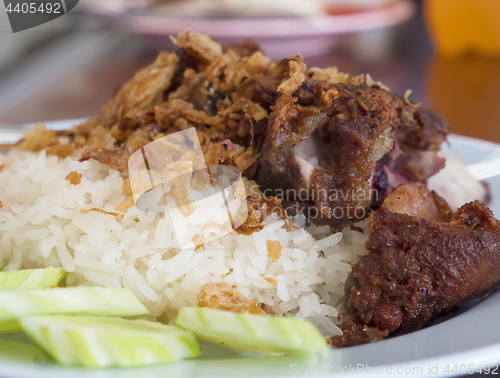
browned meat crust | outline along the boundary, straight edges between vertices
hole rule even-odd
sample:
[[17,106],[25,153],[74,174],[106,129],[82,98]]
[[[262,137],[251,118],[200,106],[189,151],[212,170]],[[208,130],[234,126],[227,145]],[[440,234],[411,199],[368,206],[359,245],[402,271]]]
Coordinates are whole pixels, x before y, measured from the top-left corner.
[[394,95],[394,105],[398,112],[401,123],[396,133],[396,139],[399,145],[405,152],[413,150],[430,151],[438,151],[442,142],[444,142],[450,131],[449,125],[442,114],[434,110],[419,108],[415,108],[407,103],[400,97]]
[[232,286],[223,281],[218,283],[208,283],[203,286],[197,297],[197,303],[198,307],[205,307],[239,313],[247,313],[259,315],[276,315],[271,306],[264,302],[258,302],[256,298],[250,299],[243,295],[236,286]]
[[[400,97],[391,94],[375,85],[335,83],[306,79],[293,94],[284,94],[278,99],[271,114],[255,180],[265,189],[272,189],[272,194],[284,199],[294,211],[309,210],[313,205],[319,212],[319,218],[315,219],[317,223],[330,224],[335,230],[364,218],[372,206],[377,207],[383,200],[387,186],[399,178],[404,182],[426,182],[426,179],[444,166],[444,159],[438,157],[435,153],[449,132],[449,127],[442,115],[436,112],[424,109],[416,109]],[[374,172],[383,168],[383,164],[377,167],[377,162],[385,157],[394,174],[384,185],[372,181]],[[399,146],[398,153],[390,152],[393,147],[393,136]],[[398,158],[393,162],[389,161],[391,157]],[[317,163],[311,162],[312,157]]]
[[[371,213],[371,226],[373,231],[366,245],[370,252],[357,263],[346,283],[346,294],[340,319],[343,325],[344,335],[332,338],[333,345],[343,347],[377,341],[394,331],[399,334],[418,330],[445,309],[449,309],[458,302],[487,290],[500,280],[500,225],[490,210],[477,202],[464,205],[447,221],[449,211],[443,204],[443,200],[434,195],[434,205],[427,196],[424,206],[435,208],[411,215],[406,214],[407,198],[401,197],[402,205],[397,205],[398,189],[388,197],[390,208],[383,204],[380,209]],[[415,201],[421,200],[431,193],[420,187],[421,192]]]
[[[364,218],[370,203],[370,179],[375,163],[392,148],[392,135],[399,122],[396,110],[391,106],[393,99],[389,93],[381,89],[365,85],[343,84],[330,84],[320,81],[307,81],[291,96],[285,94],[278,99],[271,115],[266,137],[261,152],[260,164],[256,179],[265,189],[273,189],[273,195],[287,190],[294,189],[287,192],[286,201],[312,202],[323,215],[342,224],[356,218],[356,210],[361,210],[358,220]],[[312,144],[309,151],[301,151],[299,145],[309,138],[308,142]],[[306,160],[311,157],[317,158],[317,166],[311,166]]]
[[[405,214],[413,217],[422,218],[430,221],[443,222],[448,222],[451,218],[452,214],[448,205],[444,199],[436,195],[435,192],[429,191],[426,186],[422,185],[403,184],[397,187],[384,201],[384,210],[393,213]],[[372,228],[373,226],[373,218],[372,219]],[[377,213],[373,213],[372,216]]]

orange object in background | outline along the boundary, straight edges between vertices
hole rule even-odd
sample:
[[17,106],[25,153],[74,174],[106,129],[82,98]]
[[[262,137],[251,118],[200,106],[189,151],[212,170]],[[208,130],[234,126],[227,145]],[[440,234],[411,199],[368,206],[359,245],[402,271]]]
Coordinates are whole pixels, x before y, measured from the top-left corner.
[[500,143],[500,58],[487,58],[475,56],[463,57],[459,59],[452,59],[436,56],[431,61],[428,67],[425,84],[425,96],[428,106],[442,112],[448,120],[452,132],[465,135],[488,140]]
[[453,132],[493,141],[500,143],[500,0],[424,0],[424,14],[437,54],[429,63],[426,76],[425,95],[428,106],[442,112],[448,120]]
[[500,55],[500,0],[426,0],[424,4],[424,13],[429,31],[437,51],[441,56],[454,57],[467,54],[494,55]]

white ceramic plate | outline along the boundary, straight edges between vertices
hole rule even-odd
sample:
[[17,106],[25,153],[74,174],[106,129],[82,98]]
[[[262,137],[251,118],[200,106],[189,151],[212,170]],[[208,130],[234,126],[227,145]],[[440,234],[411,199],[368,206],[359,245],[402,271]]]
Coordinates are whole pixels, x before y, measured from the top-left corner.
[[[383,372],[396,376],[412,376],[427,377],[454,376],[479,367],[492,366],[490,373],[500,374],[500,369],[494,366],[500,363],[500,327],[498,323],[500,311],[500,290],[480,300],[470,301],[463,306],[464,311],[433,326],[410,334],[386,340],[373,344],[332,351],[329,359],[319,360],[314,357],[288,357],[270,358],[242,357],[224,349],[206,346],[202,358],[152,367],[128,369],[108,369],[104,370],[69,368],[58,366],[42,353],[31,346],[26,347],[17,343],[31,343],[22,333],[0,336],[0,377],[62,378],[70,377],[93,378],[115,378],[138,377],[145,378],[194,377],[198,378],[251,377],[287,377],[291,375],[310,376],[321,372],[326,376],[336,376],[342,374],[377,375]],[[446,151],[457,150],[468,165],[500,158],[500,145],[475,139],[452,135]],[[500,213],[500,175],[489,179],[493,200],[491,207],[498,217]],[[58,129],[74,126],[75,121],[61,121],[48,125]]]

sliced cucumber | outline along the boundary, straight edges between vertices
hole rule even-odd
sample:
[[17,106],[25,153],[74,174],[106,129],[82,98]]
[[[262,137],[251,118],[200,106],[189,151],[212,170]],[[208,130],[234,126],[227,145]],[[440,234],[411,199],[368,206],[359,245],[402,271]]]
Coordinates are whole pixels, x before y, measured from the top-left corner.
[[237,352],[252,352],[267,356],[273,356],[285,354],[297,354],[320,353],[328,356],[329,349],[324,338],[312,323],[306,320],[300,320],[289,317],[267,316],[254,315],[243,313],[236,313],[206,308],[183,307],[180,311],[176,323],[180,327],[194,332],[198,337],[211,343],[227,347]]
[[65,270],[61,268],[48,267],[44,269],[31,269],[12,271],[0,271],[0,290],[14,290],[12,289],[24,290],[39,289],[57,285],[67,274]]
[[16,334],[16,341],[12,340],[0,338],[0,354],[2,362],[7,361],[18,364],[31,366],[48,363],[52,361],[52,359],[45,351],[29,342],[28,337],[24,338],[22,334]]
[[21,318],[22,327],[32,340],[40,346],[60,363],[64,365],[92,367],[128,367],[155,364],[200,356],[201,348],[194,334],[175,326],[168,326],[143,320],[130,320],[115,318],[84,316],[57,316],[33,316]]
[[84,315],[115,316],[132,316],[145,314],[149,312],[136,297],[127,289],[114,289],[102,287],[73,287],[69,288],[42,289],[26,291],[0,291],[0,333],[15,332],[21,331],[18,320],[20,316],[35,315],[63,314]]

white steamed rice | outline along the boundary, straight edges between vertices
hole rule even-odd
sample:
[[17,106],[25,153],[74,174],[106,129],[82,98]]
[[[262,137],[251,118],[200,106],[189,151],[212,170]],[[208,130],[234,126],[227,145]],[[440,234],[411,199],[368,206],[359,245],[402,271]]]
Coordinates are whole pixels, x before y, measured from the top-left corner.
[[[348,230],[330,236],[326,227],[311,227],[292,232],[286,232],[283,221],[272,216],[266,220],[267,226],[261,231],[248,236],[231,233],[204,245],[205,249],[192,247],[179,251],[170,218],[166,214],[142,212],[135,207],[128,209],[122,221],[110,215],[93,212],[82,214],[79,209],[99,208],[110,212],[127,198],[122,189],[123,180],[116,171],[94,160],[79,162],[75,157],[63,159],[41,153],[16,151],[0,156],[0,166],[5,165],[0,177],[0,259],[8,263],[6,270],[52,266],[62,267],[69,272],[66,282],[67,286],[82,285],[100,285],[110,287],[127,287],[142,301],[151,312],[150,318],[165,322],[171,321],[181,307],[195,305],[198,292],[205,283],[223,281],[236,285],[244,295],[269,303],[277,313],[309,319],[328,335],[340,334],[336,319],[339,303],[344,293],[344,283],[351,269],[351,265],[367,252],[364,246],[369,234]],[[283,248],[279,260],[275,262],[267,255],[266,240],[278,240]],[[64,178],[73,171],[83,174],[80,185],[72,185]],[[297,226],[304,226],[304,217],[297,217],[291,222]],[[272,278],[278,283],[276,288],[263,278]],[[367,221],[360,225],[367,230]]]

